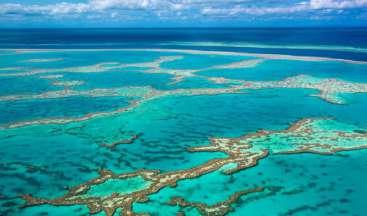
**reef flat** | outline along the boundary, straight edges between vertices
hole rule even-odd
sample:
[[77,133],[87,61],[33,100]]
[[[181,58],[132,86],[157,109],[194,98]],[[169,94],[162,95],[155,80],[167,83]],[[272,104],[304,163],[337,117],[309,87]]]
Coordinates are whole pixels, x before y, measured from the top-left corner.
[[[24,195],[23,198],[27,201],[26,206],[30,206],[46,204],[59,205],[78,205],[82,204],[87,205],[91,213],[97,213],[103,210],[108,215],[113,215],[118,208],[123,208],[122,215],[129,215],[133,214],[132,206],[134,202],[143,202],[147,200],[149,195],[158,192],[161,188],[169,186],[176,186],[177,182],[181,180],[196,178],[209,172],[212,172],[226,165],[230,165],[234,167],[224,169],[222,173],[229,174],[257,165],[258,161],[270,154],[295,154],[304,153],[327,154],[333,154],[340,151],[344,151],[367,148],[367,132],[354,132],[357,128],[330,120],[304,119],[292,125],[287,129],[283,131],[261,131],[238,138],[229,139],[223,138],[212,138],[210,146],[194,147],[188,150],[192,152],[203,151],[209,152],[218,151],[228,154],[227,158],[211,160],[199,166],[190,169],[166,173],[160,173],[156,170],[143,170],[128,174],[116,175],[109,171],[102,170],[99,177],[74,188],[70,189],[68,193],[62,197],[50,200],[34,198],[30,195]],[[112,192],[109,196],[98,197],[86,194],[93,186],[107,184],[107,180],[122,180],[136,177],[140,176],[146,181],[145,188],[127,193]],[[183,207],[191,205],[197,208],[205,215],[209,215],[214,212],[219,215],[223,215],[228,212],[229,205],[243,195],[254,192],[261,192],[265,188],[258,188],[251,190],[238,192],[230,197],[228,200],[213,207],[205,207],[205,204],[193,204],[187,203],[180,199],[172,198],[171,203],[176,203]],[[343,128],[342,132],[339,128]]]
[[298,88],[305,89],[315,89],[321,93],[310,95],[318,97],[328,102],[336,104],[343,104],[348,103],[340,95],[348,93],[350,94],[357,93],[367,93],[367,84],[347,82],[335,79],[321,79],[303,75],[288,78],[282,81],[272,82],[261,82],[247,81],[227,79],[222,77],[207,79],[219,84],[231,84],[229,87],[201,89],[179,89],[164,91],[153,89],[149,86],[139,87],[128,87],[109,89],[93,89],[86,91],[79,91],[69,90],[69,87],[83,85],[84,81],[53,82],[53,85],[59,86],[63,86],[65,90],[47,92],[37,95],[13,95],[0,97],[0,101],[10,101],[36,99],[49,99],[70,97],[74,96],[95,97],[107,97],[116,96],[141,98],[132,101],[130,105],[110,112],[96,113],[91,113],[79,118],[74,119],[70,118],[56,119],[44,119],[35,121],[21,122],[4,126],[10,128],[36,124],[43,124],[66,123],[76,121],[81,121],[96,117],[112,115],[133,109],[142,103],[162,97],[181,95],[191,96],[194,95],[213,95],[224,94],[243,93],[242,90],[247,90],[275,88],[287,88],[294,89]]
[[[308,212],[324,214],[328,211],[352,212],[356,214],[363,211],[360,196],[366,191],[361,182],[352,187],[343,181],[358,182],[367,179],[363,174],[358,180],[337,171],[333,164],[338,160],[338,166],[349,167],[354,175],[364,169],[367,140],[367,117],[362,114],[367,104],[367,76],[363,73],[367,68],[365,61],[313,56],[181,49],[43,49],[37,50],[6,50],[1,57],[6,60],[0,62],[0,80],[5,84],[0,86],[0,146],[3,150],[0,154],[0,215],[246,215],[270,215],[265,209],[272,209],[280,215]],[[279,207],[273,206],[271,199],[277,200]]]

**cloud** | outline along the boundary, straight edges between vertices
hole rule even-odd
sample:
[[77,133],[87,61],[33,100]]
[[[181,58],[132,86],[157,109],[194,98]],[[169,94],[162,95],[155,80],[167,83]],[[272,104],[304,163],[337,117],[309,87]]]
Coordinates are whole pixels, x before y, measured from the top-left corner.
[[258,15],[276,14],[293,13],[306,10],[304,5],[296,5],[298,6],[286,7],[246,7],[238,6],[231,8],[221,9],[208,7],[210,8],[205,8],[202,10],[202,14],[207,15],[218,15],[223,14],[223,15],[227,14],[228,16],[241,14]]
[[208,7],[202,9],[201,11],[203,15],[210,16],[232,16],[244,14],[251,15],[258,15],[281,14],[291,14],[299,12],[306,12],[322,10],[330,10],[328,11],[346,9],[360,8],[367,7],[367,0],[309,0],[311,1],[297,3],[292,5],[286,5],[271,7],[264,6],[262,7],[253,7],[250,5],[237,5],[233,7],[224,8]]
[[90,17],[100,17],[98,15],[106,14],[110,17],[116,17],[122,14],[133,14],[137,16],[140,14],[155,14],[156,17],[186,18],[195,15],[218,17],[221,16],[226,17],[246,15],[251,15],[262,16],[272,14],[294,14],[303,12],[318,11],[322,10],[327,11],[352,9],[357,8],[363,8],[367,7],[367,0],[311,0],[295,3],[294,0],[287,0],[271,1],[265,0],[260,2],[255,0],[228,0],[224,1],[220,0],[91,0],[80,3],[62,2],[51,4],[23,4],[6,3],[0,4],[0,16],[13,15],[25,16],[27,15],[52,16],[56,17],[69,15],[74,17],[86,14]]
[[88,4],[91,10],[105,10],[117,8],[128,9],[143,9],[152,8],[160,1],[148,0],[90,0]]
[[342,9],[355,8],[366,7],[367,5],[367,0],[310,0],[309,4],[309,8],[312,9]]
[[14,4],[10,3],[6,4],[1,4],[0,7],[0,14],[26,14],[24,15],[31,14],[49,15],[64,14],[68,14],[83,13],[88,11],[89,9],[89,5],[82,3],[71,3],[61,2],[63,3],[59,3],[52,5],[38,5],[36,4],[32,5]]
[[0,4],[0,14],[24,13],[25,14],[47,14],[51,15],[66,14],[76,14],[101,12],[105,12],[109,10],[115,10],[119,9],[130,10],[154,10],[165,5],[166,5],[167,9],[178,9],[182,6],[163,0],[90,0],[86,3],[70,3],[64,2],[53,4],[48,4],[44,5],[34,4],[30,5],[24,4],[14,4],[10,3],[4,4]]

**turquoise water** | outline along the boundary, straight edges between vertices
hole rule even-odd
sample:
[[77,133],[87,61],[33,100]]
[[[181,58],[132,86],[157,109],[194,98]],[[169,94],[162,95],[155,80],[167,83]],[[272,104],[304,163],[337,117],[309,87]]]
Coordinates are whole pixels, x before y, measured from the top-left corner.
[[269,60],[261,63],[256,67],[246,69],[245,73],[243,69],[214,69],[201,72],[200,74],[208,76],[221,76],[232,79],[255,80],[281,80],[288,77],[300,74],[305,74],[322,78],[337,78],[345,80],[360,82],[366,82],[367,76],[365,72],[367,68],[367,66],[362,64],[350,64],[339,62],[310,62],[300,61],[278,60]]
[[[179,183],[177,188],[168,188],[150,197],[150,202],[136,205],[136,209],[142,212],[151,211],[157,214],[161,213],[158,209],[167,208],[166,215],[172,215],[177,211],[177,207],[168,205],[164,202],[175,196],[182,196],[193,202],[204,202],[211,205],[222,201],[220,197],[226,197],[240,189],[252,188],[262,185],[272,187],[273,193],[261,193],[243,197],[233,205],[234,210],[227,215],[243,215],[247,214],[258,215],[361,215],[361,211],[366,211],[365,201],[361,198],[366,191],[366,187],[360,187],[366,179],[365,174],[358,173],[362,170],[366,169],[367,163],[365,156],[366,151],[343,153],[333,156],[323,156],[308,154],[285,156],[274,156],[261,161],[259,165],[234,175],[228,176],[218,172],[212,173],[191,181],[186,180]],[[190,212],[189,207],[184,212]]]
[[[0,90],[0,95],[3,96],[13,94],[34,93],[40,93],[51,90],[59,90],[60,88],[55,86],[51,86],[49,81],[45,80],[40,80],[39,78],[35,77],[28,77],[24,79],[19,79],[15,77],[2,77],[0,78],[2,85],[0,86],[1,92]],[[18,86],[15,89],[14,86]],[[37,85],[33,84],[37,83]]]
[[[84,115],[93,112],[97,112],[113,110],[122,107],[127,106],[129,100],[128,98],[114,97],[101,98],[85,97],[70,97],[68,98],[46,99],[40,100],[34,99],[30,100],[12,101],[4,101],[0,102],[0,124],[7,124],[11,122],[16,122],[34,120],[45,118],[61,118],[66,116],[73,117],[83,116]],[[10,111],[9,107],[13,107]]]
[[[123,215],[125,209],[113,196],[114,192],[125,198],[141,192],[152,186],[155,179],[171,173],[179,175],[201,166],[206,166],[212,159],[223,160],[228,157],[225,151],[207,152],[190,152],[187,148],[210,145],[212,138],[235,138],[254,133],[259,130],[286,130],[289,126],[302,119],[329,118],[341,123],[353,126],[355,134],[347,139],[363,139],[367,129],[367,115],[364,115],[367,105],[367,93],[364,89],[367,82],[367,64],[363,62],[348,62],[332,59],[317,59],[306,61],[289,57],[273,57],[279,59],[269,59],[249,54],[231,53],[141,49],[141,50],[31,50],[22,51],[8,50],[0,64],[0,103],[0,215],[89,215],[89,198],[96,199],[106,208],[112,205]],[[172,184],[167,184],[147,195],[149,200],[134,200],[131,204],[133,212],[157,215],[174,215],[181,210],[188,215],[200,215],[200,210],[193,206],[183,207],[167,204],[172,197],[178,196],[189,202],[209,206],[223,202],[238,191],[265,186],[265,191],[242,196],[228,205],[233,208],[225,214],[233,215],[364,215],[366,208],[363,201],[367,188],[364,183],[367,179],[365,150],[355,150],[328,155],[301,153],[289,155],[273,154],[259,160],[259,164],[230,175],[223,174],[224,169],[235,165],[229,164],[190,178],[182,177]],[[253,81],[269,81],[280,80],[303,74],[325,79],[338,79],[348,83],[349,93],[341,92],[346,104],[334,104],[313,95],[318,94],[318,89],[295,87],[231,90],[240,84],[213,82],[212,77]],[[66,198],[71,188],[86,184],[90,189],[74,196],[82,199],[82,203],[64,204],[52,203],[21,208],[26,202],[20,195],[28,194],[48,200]],[[102,169],[118,174],[134,173],[140,170],[159,170],[162,176],[152,178],[136,175],[129,177],[108,177],[100,182],[90,182],[99,178]],[[259,64],[253,66],[234,64],[252,59],[263,59]],[[350,128],[336,127],[337,134],[351,133]],[[339,91],[339,86],[331,86],[328,91]],[[260,141],[256,144],[263,148],[269,147]],[[103,209],[96,215],[105,215]]]

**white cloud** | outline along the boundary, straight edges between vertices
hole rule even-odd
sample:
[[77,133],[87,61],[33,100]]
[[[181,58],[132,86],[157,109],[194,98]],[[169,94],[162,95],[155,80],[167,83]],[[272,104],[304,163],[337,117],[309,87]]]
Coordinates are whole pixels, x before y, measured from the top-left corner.
[[83,13],[88,11],[89,10],[89,6],[88,4],[80,3],[71,3],[61,2],[63,3],[59,3],[52,5],[35,5],[37,4],[32,5],[12,4],[1,4],[0,7],[0,14],[48,14],[52,15],[59,14],[68,14]]
[[231,16],[244,14],[253,15],[281,14],[288,14],[308,11],[327,10],[330,12],[334,10],[339,10],[346,9],[367,7],[367,0],[311,0],[306,2],[301,2],[297,4],[291,5],[285,5],[277,7],[258,7],[244,6],[238,5],[234,7],[228,8],[205,7],[201,11],[203,15],[214,16],[216,15],[221,16],[225,15],[227,16]]
[[238,6],[231,8],[221,9],[208,7],[203,9],[202,12],[205,15],[214,15],[219,14],[236,15],[241,14],[258,15],[275,14],[292,13],[301,11],[305,10],[305,6],[303,5],[295,5],[297,6],[287,7],[246,7]]
[[22,4],[0,4],[0,13],[4,14],[11,13],[39,14],[48,14],[52,15],[65,14],[77,14],[95,12],[103,12],[107,10],[114,9],[142,10],[152,9],[156,9],[164,4],[168,6],[167,9],[171,8],[176,9],[181,6],[160,0],[90,0],[86,3],[70,3],[64,2],[53,4],[42,5],[34,4],[30,5]]
[[129,10],[137,13],[154,13],[157,17],[170,16],[177,18],[191,16],[195,14],[199,14],[207,16],[233,16],[246,14],[251,15],[285,14],[289,14],[307,11],[314,11],[325,10],[323,11],[344,10],[354,8],[360,8],[367,7],[367,0],[310,0],[293,4],[280,0],[277,7],[273,2],[272,6],[267,6],[266,2],[259,5],[258,1],[252,0],[228,0],[224,1],[218,0],[89,0],[88,2],[78,3],[63,2],[52,4],[11,4],[7,3],[0,4],[0,15],[28,15],[26,14],[55,16],[62,15],[71,15],[76,16],[82,14],[96,15],[105,13],[111,16],[115,17],[120,14],[127,13],[123,10]]
[[152,7],[156,4],[157,1],[151,0],[90,0],[88,4],[91,10],[105,10],[115,8],[135,9],[144,9]]
[[366,7],[367,5],[367,0],[310,0],[309,5],[311,9],[346,9],[351,8]]

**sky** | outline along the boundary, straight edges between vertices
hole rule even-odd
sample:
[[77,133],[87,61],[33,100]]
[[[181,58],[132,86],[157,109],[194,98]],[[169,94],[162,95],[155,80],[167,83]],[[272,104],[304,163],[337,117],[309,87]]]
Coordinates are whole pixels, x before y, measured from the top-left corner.
[[0,0],[0,28],[62,27],[135,27],[139,28],[144,27],[148,28],[153,27],[293,27],[316,26],[367,26],[367,0],[62,0]]

